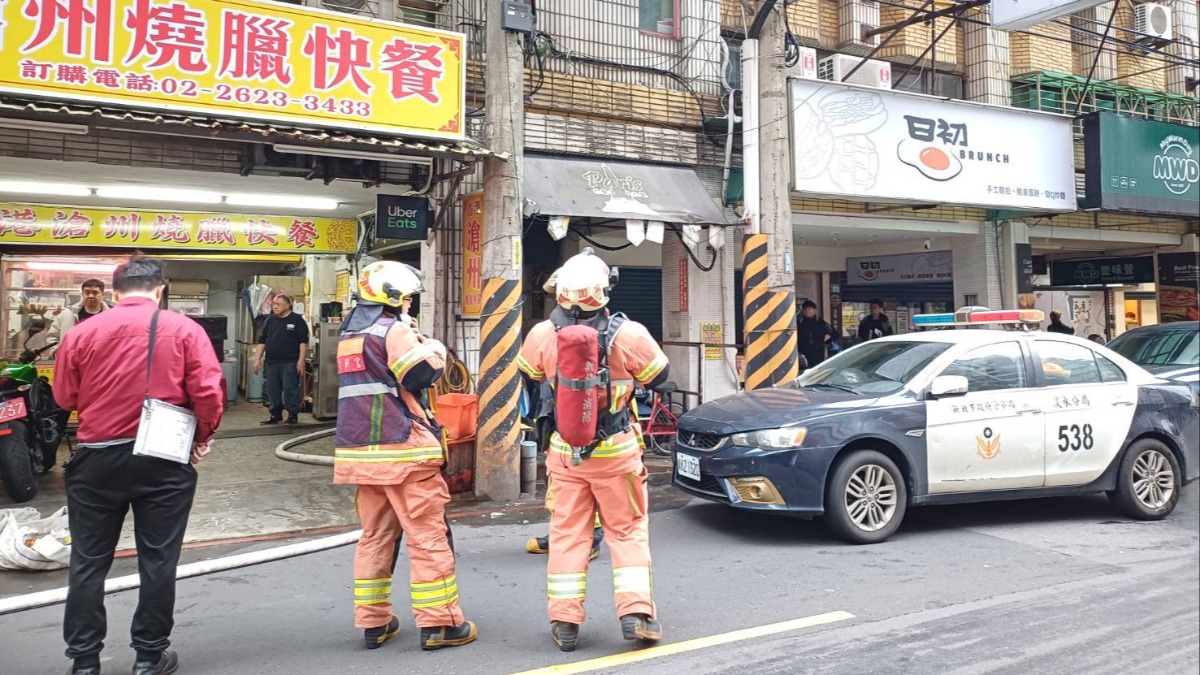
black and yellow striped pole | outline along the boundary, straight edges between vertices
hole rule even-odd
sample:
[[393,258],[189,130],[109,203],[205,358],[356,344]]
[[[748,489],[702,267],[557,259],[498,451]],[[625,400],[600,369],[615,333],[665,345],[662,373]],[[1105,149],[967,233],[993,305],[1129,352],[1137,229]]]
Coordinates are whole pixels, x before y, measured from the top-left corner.
[[515,498],[519,491],[520,396],[522,380],[516,364],[520,347],[521,280],[492,278],[485,283],[481,321],[478,429],[477,436],[476,493],[485,498],[503,500]]
[[795,379],[799,373],[796,330],[796,310],[793,290],[773,290],[770,285],[769,255],[769,234],[751,234],[744,238],[743,262],[745,354],[744,366],[745,389],[749,391],[781,385]]

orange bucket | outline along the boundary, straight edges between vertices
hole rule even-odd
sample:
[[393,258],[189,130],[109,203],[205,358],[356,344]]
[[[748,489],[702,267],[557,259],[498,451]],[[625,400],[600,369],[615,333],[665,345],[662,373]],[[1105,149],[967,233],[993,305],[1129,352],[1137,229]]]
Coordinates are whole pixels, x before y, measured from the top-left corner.
[[450,440],[457,440],[471,437],[476,434],[477,428],[478,395],[449,393],[436,396],[436,419],[447,429]]

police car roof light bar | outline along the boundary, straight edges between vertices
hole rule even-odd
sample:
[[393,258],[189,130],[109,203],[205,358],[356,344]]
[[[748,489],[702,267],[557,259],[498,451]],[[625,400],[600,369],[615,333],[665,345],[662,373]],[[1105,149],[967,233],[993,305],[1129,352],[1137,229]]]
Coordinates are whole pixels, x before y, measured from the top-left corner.
[[956,313],[919,314],[912,317],[912,324],[917,327],[941,327],[965,325],[971,326],[1013,324],[1039,324],[1044,321],[1045,315],[1041,310],[990,310],[986,308],[962,308]]

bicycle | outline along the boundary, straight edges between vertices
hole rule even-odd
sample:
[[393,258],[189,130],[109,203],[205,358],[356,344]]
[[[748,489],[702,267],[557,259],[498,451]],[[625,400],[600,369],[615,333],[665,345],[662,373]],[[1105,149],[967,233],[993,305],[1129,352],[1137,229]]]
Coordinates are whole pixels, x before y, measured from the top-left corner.
[[[653,398],[648,412],[642,419],[646,420],[643,429],[643,435],[652,454],[660,456],[669,456],[677,434],[679,417],[687,411],[684,405],[673,400],[673,394],[677,391],[677,387],[673,382],[668,382],[658,388],[657,392],[645,392],[643,396],[648,394]],[[641,405],[645,402],[639,399],[639,417],[641,412]],[[665,396],[667,403],[662,402]]]

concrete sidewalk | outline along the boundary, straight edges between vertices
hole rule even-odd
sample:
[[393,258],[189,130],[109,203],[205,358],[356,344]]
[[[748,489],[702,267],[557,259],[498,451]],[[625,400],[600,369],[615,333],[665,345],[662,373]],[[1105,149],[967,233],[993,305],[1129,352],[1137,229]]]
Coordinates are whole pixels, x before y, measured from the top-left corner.
[[[308,422],[295,429],[284,427],[262,427],[257,423],[267,416],[260,406],[244,405],[230,409],[214,443],[214,450],[197,468],[201,476],[184,543],[234,541],[313,531],[336,531],[357,526],[353,486],[333,485],[331,468],[281,460],[274,455],[276,447],[282,442],[330,425],[317,424],[306,414],[301,419]],[[41,491],[33,501],[17,505],[0,495],[0,508],[30,506],[47,515],[67,504],[61,466],[42,477]],[[513,504],[481,504],[468,495],[456,496],[454,509],[503,513],[518,505],[539,505],[544,485],[539,485],[539,496],[526,496]],[[671,469],[670,458],[645,456],[654,483],[665,484]],[[333,455],[333,438],[325,437],[292,449],[305,454]],[[132,514],[127,519],[117,550],[134,549]],[[60,451],[60,463],[66,459],[66,445]]]

